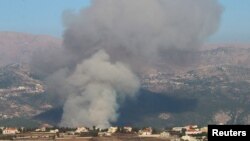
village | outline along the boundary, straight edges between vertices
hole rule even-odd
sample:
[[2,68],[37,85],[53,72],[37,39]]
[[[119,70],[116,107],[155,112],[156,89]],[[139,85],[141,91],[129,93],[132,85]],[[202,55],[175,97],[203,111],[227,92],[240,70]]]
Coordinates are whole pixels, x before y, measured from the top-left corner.
[[4,89],[0,89],[0,98],[12,96],[17,96],[24,93],[29,94],[39,94],[45,92],[44,86],[40,84],[36,84],[35,86],[21,86],[8,88]]
[[10,127],[0,127],[0,140],[17,140],[21,141],[30,140],[38,140],[61,141],[73,140],[80,141],[90,141],[94,140],[107,141],[112,140],[114,141],[119,140],[134,141],[138,140],[163,141],[207,141],[207,137],[208,127],[200,127],[196,125],[189,125],[181,127],[174,127],[162,130],[157,130],[153,128],[149,127],[143,128],[141,129],[128,126],[122,127],[110,127],[106,129],[101,129],[94,126],[90,128],[86,127],[70,128],[54,127],[48,124],[44,124],[40,127],[35,129],[31,129]]

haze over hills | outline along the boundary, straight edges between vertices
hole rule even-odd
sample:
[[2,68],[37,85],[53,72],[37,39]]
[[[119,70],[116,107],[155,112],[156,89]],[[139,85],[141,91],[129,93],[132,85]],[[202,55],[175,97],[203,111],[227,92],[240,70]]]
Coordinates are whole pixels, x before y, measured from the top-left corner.
[[0,56],[0,66],[2,66],[13,63],[28,63],[34,51],[43,50],[47,50],[53,48],[61,47],[62,43],[62,40],[57,38],[46,35],[35,35],[26,33],[12,32],[2,32],[4,31],[0,32],[0,51],[1,49]]
[[222,45],[218,44],[219,45],[206,45],[204,46],[204,50],[200,52],[202,58],[200,64],[201,66],[210,65],[221,65],[225,64],[232,65],[236,65],[245,67],[249,67],[250,65],[250,45],[244,44],[226,44]]
[[[120,106],[119,111],[120,115],[118,121],[114,124],[125,125],[147,126],[148,125],[158,127],[194,123],[206,125],[208,123],[220,123],[245,124],[250,123],[250,111],[248,110],[250,105],[250,46],[232,45],[218,45],[199,51],[200,60],[192,69],[170,73],[156,70],[146,72],[140,75],[140,79],[142,86],[138,96],[135,100],[126,101]],[[31,118],[35,117],[34,119],[53,124],[57,124],[60,120],[62,113],[61,103],[57,103],[59,97],[54,97],[46,92],[46,86],[43,81],[36,78],[27,65],[22,66],[22,63],[28,63],[33,52],[41,48],[48,49],[61,46],[61,40],[52,37],[19,33],[2,32],[0,35],[0,48],[3,50],[0,61],[1,66],[0,73],[1,94],[0,97],[0,118],[5,118],[20,117]]]

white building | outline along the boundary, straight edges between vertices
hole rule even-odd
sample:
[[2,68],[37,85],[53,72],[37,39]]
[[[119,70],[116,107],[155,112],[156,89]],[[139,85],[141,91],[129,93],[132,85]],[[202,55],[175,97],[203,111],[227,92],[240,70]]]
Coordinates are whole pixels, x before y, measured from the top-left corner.
[[124,126],[124,131],[127,132],[132,132],[132,127],[130,127],[126,126],[125,128]]
[[18,128],[5,128],[2,133],[5,135],[12,135],[20,132],[16,129]]
[[76,133],[81,133],[88,132],[88,129],[84,127],[78,127],[75,132]]
[[53,130],[50,130],[50,133],[58,133],[60,131],[57,129]]
[[185,134],[188,135],[194,135],[201,134],[203,132],[198,129],[190,129],[186,131]]
[[118,127],[112,127],[108,128],[108,133],[115,133],[118,129]]
[[184,127],[174,127],[173,126],[172,131],[181,132],[183,128],[186,128]]
[[197,129],[199,127],[196,125],[188,125],[184,127],[186,130],[193,129]]
[[45,132],[46,131],[46,127],[42,127],[34,130],[37,132]]

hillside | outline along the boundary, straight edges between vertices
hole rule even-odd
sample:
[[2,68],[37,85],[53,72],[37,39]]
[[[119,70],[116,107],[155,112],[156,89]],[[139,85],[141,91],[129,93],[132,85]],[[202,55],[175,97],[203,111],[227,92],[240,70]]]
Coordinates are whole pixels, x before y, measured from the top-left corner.
[[[250,111],[248,107],[250,106],[250,85],[249,81],[250,73],[250,69],[236,66],[226,66],[211,66],[202,68],[198,68],[194,70],[179,74],[166,74],[159,72],[156,74],[151,74],[151,77],[145,77],[142,79],[143,87],[140,91],[138,96],[135,100],[127,101],[119,108],[120,114],[118,121],[114,124],[123,126],[128,125],[139,126],[141,127],[150,126],[162,128],[162,127],[179,126],[187,124],[199,124],[203,125],[224,123],[225,124],[250,124]],[[63,110],[62,107],[58,107],[47,112],[35,116],[34,119],[48,122],[52,124],[59,124]]]
[[[249,108],[250,104],[250,95],[249,97],[250,89],[250,68],[240,66],[230,65],[221,65],[217,66],[206,66],[198,68],[182,73],[171,74],[167,74],[160,72],[151,75],[142,79],[144,89],[148,89],[151,91],[157,92],[165,95],[182,98],[187,98],[194,99],[196,106],[190,111],[185,111],[180,113],[175,111],[165,111],[165,113],[159,114],[159,117],[164,120],[158,120],[158,125],[162,125],[159,123],[165,123],[165,125],[172,124],[184,124],[191,123],[195,122],[201,124],[215,123],[234,124],[249,124],[250,114]],[[148,123],[154,122],[157,116],[155,115],[148,119]],[[176,109],[176,106],[171,108]],[[181,105],[182,103],[178,103]]]
[[[187,70],[185,69],[173,72],[154,70],[143,73],[139,76],[142,85],[138,97],[134,100],[124,102],[119,108],[120,114],[118,121],[113,124],[122,125],[147,126],[162,127],[189,124],[227,123],[234,124],[250,124],[250,112],[249,108],[250,104],[250,45],[215,45],[203,48],[198,55],[201,58]],[[28,63],[31,58],[33,53],[41,49],[47,50],[48,49],[61,46],[61,40],[51,37],[42,35],[33,35],[21,33],[4,32],[0,32],[0,50],[1,48],[0,58],[0,121],[6,122],[6,120],[28,118],[32,118],[53,124],[59,124],[63,110],[56,96],[47,92],[45,82],[36,78],[30,70]]]
[[27,68],[24,67],[18,64],[13,64],[0,68],[0,119],[6,119],[16,117],[31,117],[49,109],[53,106],[46,102],[48,101],[45,91],[45,87],[43,82],[39,80],[34,79],[30,74],[30,73]]
[[208,90],[212,93],[216,93],[217,90],[234,92],[240,94],[248,91],[248,86],[250,82],[250,68],[240,66],[232,65],[217,65],[211,66],[205,66],[196,68],[196,69],[185,72],[169,74],[162,72],[158,72],[148,75],[144,75],[141,77],[142,83],[142,87],[150,90],[156,92],[168,92],[178,90],[185,90],[191,92],[196,92],[200,90]]

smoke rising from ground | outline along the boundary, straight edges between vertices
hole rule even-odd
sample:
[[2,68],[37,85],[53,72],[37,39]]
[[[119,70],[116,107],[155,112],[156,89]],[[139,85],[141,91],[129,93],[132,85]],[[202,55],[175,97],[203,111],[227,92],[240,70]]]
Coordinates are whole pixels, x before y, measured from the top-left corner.
[[104,127],[108,126],[111,122],[116,120],[120,102],[127,97],[133,97],[139,88],[139,83],[135,74],[140,73],[149,68],[159,67],[163,69],[166,67],[187,66],[196,59],[195,52],[199,50],[199,46],[213,33],[217,30],[222,9],[217,0],[92,0],[91,6],[77,13],[66,12],[64,15],[64,22],[66,29],[64,35],[64,48],[52,55],[60,57],[51,57],[46,57],[43,62],[39,62],[40,59],[33,59],[33,64],[39,64],[36,69],[43,73],[47,78],[50,90],[63,96],[65,103],[63,117],[61,125],[74,126],[81,124],[90,126],[95,125]]
[[94,125],[98,125],[98,127],[108,127],[112,121],[115,121],[118,115],[116,112],[119,107],[117,101],[121,102],[126,97],[133,97],[139,87],[139,82],[136,76],[132,73],[128,67],[119,62],[111,63],[107,54],[103,51],[99,51],[90,58],[85,60],[81,63],[77,65],[74,73],[68,77],[67,81],[69,86],[71,87],[69,92],[70,94],[66,101],[64,105],[64,112],[61,125],[66,126],[75,126],[84,125],[90,127]]

